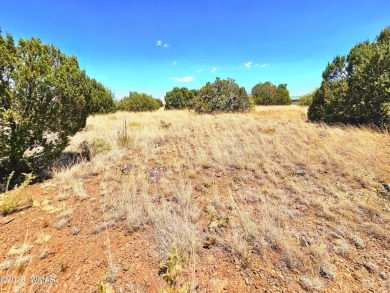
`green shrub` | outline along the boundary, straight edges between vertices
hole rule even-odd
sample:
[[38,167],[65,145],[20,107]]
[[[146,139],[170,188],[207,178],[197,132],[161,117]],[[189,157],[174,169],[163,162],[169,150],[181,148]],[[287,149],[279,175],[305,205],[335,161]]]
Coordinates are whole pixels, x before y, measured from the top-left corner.
[[136,112],[147,111],[153,111],[157,110],[163,106],[163,104],[161,100],[153,98],[152,96],[144,93],[133,92],[129,92],[129,96],[124,97],[119,103],[119,108],[120,110]]
[[256,105],[289,105],[293,102],[290,97],[289,92],[287,89],[287,84],[279,84],[277,87],[270,82],[268,80],[267,82],[258,84],[253,87],[251,91],[251,95]]
[[306,94],[307,95],[302,95],[299,99],[297,103],[297,105],[304,106],[310,106],[312,102],[315,91],[314,92]]
[[214,83],[209,82],[199,90],[199,94],[196,98],[194,110],[198,113],[227,112],[236,112],[245,111],[249,110],[252,106],[251,100],[250,100],[244,87],[240,87],[233,79],[229,78],[225,80],[218,78],[217,77]]
[[372,124],[379,127],[390,128],[390,27],[386,27],[372,44],[368,41],[355,45],[351,50],[347,56],[336,56],[331,64],[328,65],[322,75],[323,80],[320,87],[315,93],[313,97],[313,101],[308,111],[308,116],[311,121],[323,121],[327,123],[342,123],[359,125],[362,124]]
[[18,45],[15,45],[12,36],[8,34],[5,38],[0,33],[0,179],[5,179],[10,172],[15,171],[15,178],[19,178],[22,173],[41,172],[57,158],[68,143],[68,137],[73,135],[85,125],[88,112],[88,92],[86,88],[86,77],[85,72],[80,70],[77,60],[74,56],[66,56],[57,48],[52,45],[42,44],[40,39],[34,38],[28,40],[20,39]]
[[180,88],[176,87],[174,87],[171,91],[167,92],[164,99],[165,101],[165,108],[166,110],[175,109],[184,109],[186,108],[191,109],[194,107],[195,99],[197,95],[197,91],[195,90],[190,90],[184,87]]
[[114,100],[114,96],[112,92],[94,79],[88,78],[86,84],[89,97],[88,110],[89,114],[101,114],[115,112],[116,106]]

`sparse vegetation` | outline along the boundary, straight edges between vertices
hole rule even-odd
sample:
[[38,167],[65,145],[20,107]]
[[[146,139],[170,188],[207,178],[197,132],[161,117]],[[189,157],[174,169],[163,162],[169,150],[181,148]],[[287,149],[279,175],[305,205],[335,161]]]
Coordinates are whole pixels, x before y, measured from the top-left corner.
[[[152,113],[119,113],[89,117],[86,130],[73,136],[69,147],[78,147],[82,141],[101,137],[111,146],[87,161],[55,171],[51,186],[37,189],[51,199],[38,199],[33,209],[43,210],[52,228],[50,240],[46,241],[49,232],[36,220],[30,229],[35,231],[31,240],[35,245],[26,250],[14,246],[15,256],[10,255],[2,261],[1,268],[16,268],[15,259],[20,255],[32,255],[23,269],[35,268],[37,260],[42,263],[56,262],[61,280],[77,269],[75,264],[64,261],[61,245],[54,251],[57,234],[82,247],[82,254],[94,259],[94,268],[103,288],[126,288],[123,279],[128,277],[141,293],[148,289],[135,279],[142,277],[158,291],[167,292],[191,292],[195,287],[200,290],[215,286],[240,291],[265,285],[261,281],[270,278],[287,286],[294,285],[292,291],[316,291],[335,288],[365,290],[369,286],[348,277],[352,269],[378,288],[381,280],[389,274],[385,261],[379,252],[387,248],[389,221],[387,210],[390,204],[376,192],[382,185],[378,182],[389,182],[388,148],[389,136],[371,129],[348,127],[334,127],[306,122],[305,108],[294,106],[257,107],[251,112],[237,114],[201,115],[188,111],[160,111]],[[118,141],[116,129],[126,129],[124,136],[131,137],[131,147],[122,147]],[[140,126],[130,127],[128,121],[137,122]],[[127,173],[122,171],[124,166],[130,166]],[[72,252],[81,255],[76,246]],[[221,277],[229,271],[229,279]],[[349,282],[340,285],[345,278]]]

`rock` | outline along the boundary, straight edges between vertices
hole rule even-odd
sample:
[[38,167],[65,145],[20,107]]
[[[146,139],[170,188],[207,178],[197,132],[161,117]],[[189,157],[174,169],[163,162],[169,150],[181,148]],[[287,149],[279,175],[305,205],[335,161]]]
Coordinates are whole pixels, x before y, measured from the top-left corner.
[[326,264],[321,264],[320,267],[320,275],[325,278],[329,279],[333,279],[335,278],[335,274],[333,270]]
[[152,183],[156,183],[163,177],[163,173],[159,171],[155,170],[151,170],[150,172],[149,170],[149,178]]
[[300,176],[302,176],[306,175],[306,171],[302,169],[298,169],[297,171],[296,169],[296,174]]
[[387,274],[384,272],[380,272],[379,275],[383,280],[387,280],[388,278]]
[[194,291],[198,289],[199,287],[199,283],[198,279],[195,278],[192,283],[192,290]]
[[216,278],[212,278],[210,281],[210,292],[213,292],[218,293],[222,292],[228,288],[228,280],[226,279],[221,280],[221,279]]
[[127,164],[123,166],[120,169],[123,174],[128,175],[130,174],[133,168],[133,165],[131,164]]
[[207,191],[206,187],[202,184],[198,183],[200,184],[196,184],[194,187],[196,191],[203,192]]
[[299,238],[300,244],[302,247],[306,247],[310,245],[308,243],[305,236],[303,235],[302,234]]
[[389,192],[390,192],[390,183],[383,183],[381,184],[384,189]]

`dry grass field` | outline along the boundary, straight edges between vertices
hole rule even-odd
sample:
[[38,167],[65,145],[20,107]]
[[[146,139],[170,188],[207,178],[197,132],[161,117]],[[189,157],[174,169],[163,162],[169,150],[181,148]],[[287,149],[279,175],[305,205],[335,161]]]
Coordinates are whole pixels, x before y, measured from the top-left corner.
[[[0,276],[23,276],[27,279],[21,283],[0,283],[0,292],[321,292],[390,292],[390,211],[389,194],[381,184],[390,182],[390,134],[367,129],[307,123],[306,108],[295,106],[259,107],[247,114],[200,115],[187,111],[159,111],[151,113],[117,113],[89,118],[85,129],[72,138],[67,152],[79,151],[82,144],[90,153],[90,158],[71,167],[58,167],[53,172],[53,179],[24,188],[18,201],[32,203],[22,205],[16,212],[0,219]],[[55,276],[55,282],[33,283],[29,276]]]

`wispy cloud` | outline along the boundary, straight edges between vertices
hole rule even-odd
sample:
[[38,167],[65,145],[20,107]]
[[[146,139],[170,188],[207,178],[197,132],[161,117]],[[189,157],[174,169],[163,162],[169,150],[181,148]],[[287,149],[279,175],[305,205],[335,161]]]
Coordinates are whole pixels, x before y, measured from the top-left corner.
[[213,68],[210,72],[212,73],[218,70],[216,69],[218,68]]
[[270,66],[270,64],[257,64],[253,67],[258,67],[262,68]]
[[198,69],[197,72],[200,73],[204,70],[201,69]]
[[165,43],[161,40],[157,40],[156,45],[157,46],[165,48],[168,48],[170,45],[167,43]]
[[193,81],[193,77],[191,76],[188,76],[180,78],[176,77],[172,79],[176,82],[189,82]]
[[245,62],[245,67],[248,68],[250,68],[253,62],[251,61],[246,63]]
[[174,67],[177,63],[175,60],[173,63]]

